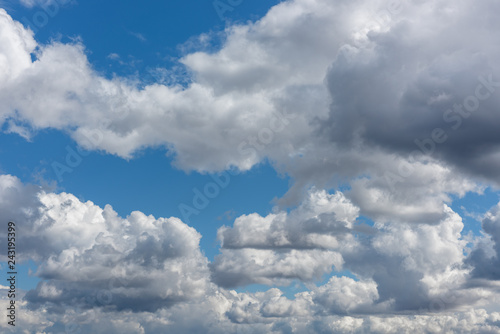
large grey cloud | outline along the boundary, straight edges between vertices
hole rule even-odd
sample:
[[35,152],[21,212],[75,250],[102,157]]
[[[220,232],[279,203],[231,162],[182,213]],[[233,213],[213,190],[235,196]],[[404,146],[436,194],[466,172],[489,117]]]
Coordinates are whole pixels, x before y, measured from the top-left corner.
[[[388,222],[378,221],[372,227],[356,221],[360,210],[340,193],[330,195],[323,191],[312,191],[304,202],[296,209],[288,213],[279,212],[263,217],[255,214],[236,218],[233,228],[221,227],[218,233],[222,246],[222,252],[211,265],[213,281],[224,288],[253,283],[287,285],[295,279],[311,283],[322,275],[348,270],[360,280],[334,279],[311,294],[315,302],[322,305],[325,314],[407,312],[441,311],[478,303],[494,297],[495,290],[471,285],[471,269],[464,254],[468,241],[461,235],[464,225],[460,216],[442,203],[441,213],[432,224],[407,223],[396,220]],[[336,292],[339,292],[353,291],[345,301]],[[360,294],[360,303],[356,303],[355,291]]]
[[492,42],[500,28],[498,22],[494,17],[499,5],[496,1],[486,1],[477,6],[468,1],[447,1],[429,2],[405,1],[401,13],[392,17],[392,22],[378,31],[374,29],[349,52],[347,58],[343,53],[334,61],[327,77],[329,90],[333,99],[329,120],[322,125],[325,134],[329,135],[332,141],[347,149],[352,149],[360,145],[408,156],[414,151],[421,151],[476,176],[480,176],[498,182],[499,122],[498,106],[500,99],[499,46]]
[[468,261],[474,268],[472,273],[474,277],[479,278],[495,280],[500,280],[500,202],[499,204],[486,213],[482,223],[482,225],[486,238],[478,242],[471,253]]
[[[426,138],[439,120],[438,111],[454,97],[462,98],[475,93],[478,75],[488,76],[493,65],[478,65],[468,58],[483,44],[476,39],[461,52],[461,45],[456,38],[447,43],[435,42],[428,46],[422,40],[448,39],[449,31],[439,18],[442,12],[449,16],[456,16],[454,23],[488,35],[492,30],[476,24],[473,14],[489,9],[487,4],[469,10],[467,1],[458,4],[404,1],[392,6],[382,1],[368,2],[302,1],[286,1],[270,10],[262,19],[254,23],[232,26],[227,29],[225,42],[219,51],[210,53],[200,51],[187,54],[181,59],[193,75],[193,83],[187,87],[153,84],[139,89],[123,78],[108,80],[93,71],[86,57],[83,45],[60,44],[38,45],[27,30],[4,13],[0,17],[5,40],[2,44],[4,76],[0,97],[3,102],[1,112],[9,130],[29,137],[30,129],[55,128],[69,132],[80,145],[89,149],[99,149],[128,158],[143,147],[165,145],[175,157],[176,165],[185,169],[212,171],[235,166],[245,171],[267,157],[277,169],[292,176],[295,183],[281,204],[299,203],[303,188],[333,186],[362,174],[375,178],[389,169],[399,175],[399,166],[416,146],[412,140]],[[432,158],[439,158],[436,168],[448,168],[447,185],[428,191],[439,201],[446,199],[446,193],[461,194],[476,189],[469,181],[457,182],[470,176],[492,176],[446,159],[440,144]],[[426,196],[399,194],[393,198],[400,201],[408,220],[420,220],[408,208],[417,197],[421,201]],[[420,170],[428,168],[420,160],[412,164],[418,171],[398,185],[401,193],[421,177]],[[379,15],[379,24],[367,22],[382,8],[389,8],[389,21]],[[435,220],[441,203],[433,207],[426,205],[428,221]],[[475,126],[472,116],[454,133],[461,138],[466,126]],[[365,207],[359,192],[353,195],[363,211],[374,213],[373,208]],[[496,47],[487,46],[483,53],[492,57],[488,64],[493,63]],[[449,49],[458,60],[453,65],[445,60]],[[496,95],[492,96],[481,105],[490,111]],[[474,160],[481,166],[493,164],[478,162],[489,158],[485,155]],[[38,46],[37,61],[32,62],[30,54]],[[433,26],[439,34],[435,37],[424,27]],[[398,38],[405,30],[409,30],[407,38]],[[386,193],[387,185],[376,189]],[[495,123],[484,119],[481,125]],[[483,152],[484,146],[471,151]]]

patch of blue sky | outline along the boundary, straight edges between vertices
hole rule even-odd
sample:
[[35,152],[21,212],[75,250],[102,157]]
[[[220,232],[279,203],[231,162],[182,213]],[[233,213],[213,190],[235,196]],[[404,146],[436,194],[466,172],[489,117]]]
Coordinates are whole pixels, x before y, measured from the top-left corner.
[[[196,49],[217,50],[224,41],[219,32],[223,31],[228,24],[243,23],[260,19],[273,5],[278,4],[280,0],[250,1],[246,0],[236,1],[211,1],[203,0],[181,1],[152,1],[112,0],[106,1],[88,0],[79,2],[63,0],[56,0],[56,6],[26,8],[17,2],[10,4],[8,9],[11,16],[33,30],[37,41],[44,44],[54,41],[68,42],[81,41],[86,47],[88,58],[94,68],[107,77],[118,76],[136,76],[139,81],[149,83],[158,80],[157,68],[178,70],[178,60],[186,51],[195,51]],[[197,43],[197,36],[203,35],[210,36],[209,43]],[[221,14],[220,3],[225,4]]]
[[[34,289],[37,285],[40,280],[35,274],[37,267],[36,263],[30,259],[29,261],[19,264],[17,261],[16,266],[16,271],[17,275],[16,287],[17,289],[26,290]],[[7,279],[7,262],[0,262],[0,266],[1,270],[4,275],[2,275],[2,281],[1,285],[7,286],[6,278]]]
[[322,275],[321,279],[316,280],[311,282],[303,282],[299,280],[293,280],[287,285],[270,285],[252,284],[247,286],[236,288],[235,291],[242,293],[254,293],[259,292],[266,291],[272,288],[276,288],[280,289],[285,297],[291,300],[294,300],[296,294],[310,291],[313,286],[319,287],[328,283],[329,280],[333,277],[347,277],[359,282],[359,280],[351,271],[347,270],[343,270],[339,272],[334,272]]
[[464,227],[462,234],[467,234],[470,232],[477,236],[481,235],[482,228],[481,225],[482,216],[494,206],[498,204],[500,200],[500,192],[489,187],[481,194],[469,192],[463,198],[459,198],[456,196],[451,196],[452,200],[450,207],[461,216],[464,223]]
[[[234,218],[243,214],[257,213],[263,215],[270,213],[274,205],[274,199],[283,196],[288,189],[289,179],[280,175],[267,163],[260,164],[248,172],[229,176],[228,186],[218,186],[218,195],[213,198],[207,197],[208,203],[201,209],[196,208],[193,201],[198,191],[205,195],[205,185],[216,184],[211,174],[187,173],[172,167],[171,160],[162,149],[148,149],[138,153],[137,157],[128,161],[118,157],[97,152],[87,152],[83,155],[78,154],[77,145],[68,136],[54,130],[46,130],[37,134],[33,141],[29,142],[15,134],[0,134],[0,139],[3,144],[0,150],[0,169],[3,173],[15,175],[24,182],[41,183],[57,185],[54,190],[72,193],[83,201],[90,200],[101,207],[110,204],[119,215],[124,217],[136,210],[159,217],[178,217],[195,228],[203,235],[202,248],[210,260],[218,250],[216,236],[217,228],[223,225],[232,225]],[[179,207],[182,203],[198,211],[190,215],[183,215]],[[80,162],[75,166],[67,163],[68,150],[75,152],[81,160],[73,158],[72,162]],[[70,168],[58,173],[53,167],[54,162]]]

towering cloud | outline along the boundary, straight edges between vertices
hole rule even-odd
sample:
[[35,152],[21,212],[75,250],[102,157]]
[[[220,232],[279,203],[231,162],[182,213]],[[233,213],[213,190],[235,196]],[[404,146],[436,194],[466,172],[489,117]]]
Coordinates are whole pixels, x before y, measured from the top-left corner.
[[[42,280],[35,289],[25,294],[31,308],[40,305],[50,305],[51,309],[62,311],[67,304],[84,308],[103,307],[112,309],[143,310],[151,311],[205,295],[208,283],[208,272],[207,261],[199,249],[200,234],[176,218],[158,219],[135,211],[126,219],[120,218],[109,205],[102,209],[90,202],[83,203],[73,195],[48,193],[31,186],[23,186],[18,179],[9,175],[1,175],[0,182],[2,186],[1,199],[1,210],[4,221],[15,220],[23,235],[19,247],[19,256],[25,260],[32,259],[39,263],[36,275]],[[10,208],[14,208],[19,213],[12,216]]]

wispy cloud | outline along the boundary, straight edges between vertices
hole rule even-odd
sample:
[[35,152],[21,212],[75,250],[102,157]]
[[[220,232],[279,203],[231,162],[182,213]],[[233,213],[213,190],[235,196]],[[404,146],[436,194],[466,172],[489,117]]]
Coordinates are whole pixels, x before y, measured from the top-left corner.
[[128,33],[132,36],[136,38],[142,42],[146,42],[147,40],[147,39],[144,35],[140,33],[127,30]]

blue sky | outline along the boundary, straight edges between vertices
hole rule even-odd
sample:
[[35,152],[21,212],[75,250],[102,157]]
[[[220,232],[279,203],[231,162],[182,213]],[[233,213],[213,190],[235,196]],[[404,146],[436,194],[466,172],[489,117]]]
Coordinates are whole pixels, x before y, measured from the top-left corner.
[[[77,144],[65,135],[54,131],[41,131],[30,141],[13,134],[2,134],[1,169],[3,173],[15,175],[25,182],[41,184],[53,190],[72,193],[83,201],[91,201],[102,207],[109,203],[121,216],[126,216],[133,211],[138,211],[158,217],[183,217],[179,208],[181,204],[191,205],[196,194],[194,188],[203,192],[206,184],[213,182],[213,178],[209,174],[189,173],[172,167],[170,158],[166,156],[166,151],[159,149],[148,149],[138,154],[138,157],[129,161],[116,157],[95,152],[84,152],[77,166],[61,173],[61,180],[52,165],[55,161],[65,165],[69,147],[71,152],[77,152]],[[219,195],[210,202],[199,214],[187,215],[190,225],[194,227],[204,236],[202,242],[204,251],[210,259],[218,252],[216,233],[218,226],[230,224],[232,219],[243,214],[258,213],[262,215],[269,213],[274,205],[274,200],[284,195],[288,188],[289,178],[278,174],[268,163],[264,162],[246,173],[230,174],[228,185],[220,189]]]
[[[215,5],[208,1],[151,1],[139,3],[135,1],[88,1],[61,7],[48,7],[56,13],[41,28],[38,23],[40,7],[27,8],[19,3],[9,3],[12,17],[22,22],[29,22],[39,42],[48,43],[55,39],[65,43],[79,37],[87,47],[89,60],[96,69],[108,76],[140,76],[152,81],[156,80],[148,70],[158,67],[170,68],[182,54],[181,45],[201,34],[222,31],[228,22],[243,22],[259,18],[273,5],[280,1],[242,2],[232,10],[222,12],[225,20],[221,20]],[[46,183],[60,191],[71,192],[84,201],[89,200],[101,206],[109,204],[123,217],[136,210],[159,217],[181,216],[179,205],[183,203],[191,203],[194,196],[193,188],[201,188],[212,179],[208,176],[193,172],[188,174],[171,166],[171,162],[164,149],[149,149],[139,153],[137,158],[127,161],[116,157],[90,152],[72,172],[63,174],[62,183],[52,167],[53,162],[64,162],[68,153],[66,147],[76,150],[78,145],[63,133],[49,130],[38,132],[31,142],[12,134],[2,134],[1,168],[3,173],[16,175],[25,182]],[[264,215],[271,211],[274,199],[282,196],[287,191],[289,179],[283,175],[279,176],[265,161],[248,173],[232,176],[230,185],[199,214],[191,217],[191,224],[204,236],[202,240],[203,248],[209,258],[213,258],[217,251],[216,231],[219,226],[229,223],[226,212],[232,217],[255,212]],[[110,54],[118,54],[125,64],[109,58]],[[34,288],[32,283],[22,288]]]
[[[19,327],[0,324],[1,331],[23,329],[27,332],[136,333],[340,333],[351,327],[353,333],[398,332],[410,327],[414,333],[428,333],[436,322],[443,332],[499,332],[500,201],[499,134],[500,47],[491,44],[500,29],[494,15],[500,6],[493,0],[474,6],[468,1],[363,1],[311,0],[255,1],[242,0],[132,1],[21,0],[0,2],[0,220],[17,222],[19,294]],[[0,284],[2,302],[6,301],[8,288]],[[5,245],[5,231],[0,231],[0,245]],[[377,320],[387,324],[386,329],[377,327]],[[452,126],[449,137],[441,134]]]
[[[40,7],[27,8],[16,1],[9,2],[12,17],[30,26],[36,33],[37,40],[44,44],[54,39],[66,42],[74,38],[81,38],[88,49],[88,57],[94,67],[108,76],[116,75],[125,76],[140,73],[141,79],[148,76],[148,69],[157,67],[168,68],[176,63],[176,59],[182,54],[181,47],[201,34],[217,33],[224,30],[227,23],[234,22],[244,22],[262,17],[268,9],[281,1],[234,1],[235,6],[223,1],[228,7],[218,7],[212,1],[196,0],[188,2],[174,1],[106,1],[87,1],[83,2],[59,1],[58,4],[69,3],[62,6],[48,6],[55,12],[46,19],[38,14]],[[125,64],[121,65],[109,58],[109,54],[118,54]]]
[[[18,3],[9,3],[12,17],[24,23],[29,22],[39,42],[48,43],[53,39],[67,42],[77,37],[87,45],[89,59],[97,70],[108,76],[133,76],[138,73],[152,81],[156,80],[149,70],[157,67],[168,68],[176,64],[175,59],[182,54],[180,47],[189,40],[203,33],[222,31],[228,21],[245,21],[257,18],[278,1],[252,2],[243,2],[231,11],[224,11],[224,22],[220,17],[214,5],[207,1],[179,2],[170,1],[160,2],[113,1],[107,2],[89,1],[62,7],[46,7],[54,11],[53,18],[49,15],[45,25],[38,14],[40,7],[27,8]],[[77,149],[77,144],[62,132],[40,131],[30,142],[14,134],[1,134],[2,147],[0,165],[1,172],[16,175],[25,182],[46,183],[60,191],[73,193],[84,201],[90,200],[100,206],[110,204],[120,215],[125,216],[135,209],[158,217],[181,216],[178,205],[192,202],[194,188],[201,188],[212,179],[198,173],[187,174],[172,167],[165,151],[152,149],[140,153],[138,158],[131,161],[91,152],[83,158],[81,164],[71,172],[63,174],[62,183],[52,167],[52,162],[63,162],[67,155],[66,146]],[[273,199],[286,193],[288,181],[284,176],[278,177],[273,169],[265,163],[245,175],[232,176],[230,185],[199,214],[191,216],[190,224],[203,234],[202,246],[206,255],[211,259],[218,253],[216,229],[238,215],[257,212],[263,215],[271,211]],[[35,287],[39,280],[31,275],[24,275],[18,287],[29,290]],[[123,65],[110,58],[110,54],[118,54],[123,61]],[[32,266],[21,265],[24,274]]]

